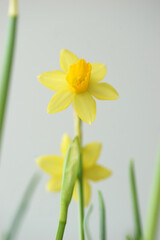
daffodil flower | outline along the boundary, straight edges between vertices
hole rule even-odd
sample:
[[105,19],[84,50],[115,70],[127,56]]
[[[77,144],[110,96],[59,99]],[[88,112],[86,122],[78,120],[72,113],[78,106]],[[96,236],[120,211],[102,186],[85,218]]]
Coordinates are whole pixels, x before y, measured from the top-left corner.
[[40,74],[38,78],[40,82],[48,88],[54,91],[57,91],[52,98],[47,108],[47,112],[51,114],[61,111],[67,108],[72,102],[75,110],[80,119],[87,123],[91,124],[95,120],[96,114],[96,102],[92,96],[100,100],[116,100],[119,96],[116,90],[110,85],[108,83],[100,82],[105,76],[107,70],[105,65],[101,63],[87,63],[84,59],[80,59],[74,54],[67,50],[61,50],[60,55],[60,66],[62,71],[59,70],[47,72]]
[[[89,181],[98,181],[107,178],[111,175],[111,171],[101,166],[96,163],[100,154],[101,150],[101,144],[98,142],[93,142],[88,144],[82,148],[82,158],[83,164],[82,162],[83,170],[83,183],[84,201],[84,205],[87,206],[90,200],[91,196],[91,187]],[[61,150],[62,156],[53,155],[49,156],[43,156],[38,158],[37,161],[38,166],[44,171],[50,175],[51,175],[51,177],[46,187],[48,192],[58,192],[61,190],[62,178],[64,159],[66,153],[71,140],[68,135],[69,134],[65,134],[62,139],[61,148]],[[77,181],[74,188],[73,195],[73,199],[77,201],[78,201],[78,181]]]

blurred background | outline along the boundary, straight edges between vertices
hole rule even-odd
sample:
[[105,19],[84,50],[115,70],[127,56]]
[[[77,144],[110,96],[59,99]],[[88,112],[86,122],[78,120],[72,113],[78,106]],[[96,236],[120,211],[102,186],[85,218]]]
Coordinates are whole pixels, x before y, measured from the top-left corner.
[[[83,144],[93,141],[100,141],[103,145],[102,153],[99,160],[101,164],[113,170],[113,176],[109,179],[92,185],[92,201],[94,208],[90,221],[90,227],[93,233],[93,239],[99,239],[98,204],[97,190],[101,189],[106,203],[107,215],[107,229],[108,239],[115,240],[123,239],[129,233],[133,233],[134,225],[130,195],[128,168],[130,158],[134,157],[135,161],[138,190],[142,218],[144,226],[155,162],[158,150],[160,137],[160,112],[159,108],[160,96],[160,73],[159,69],[160,57],[160,30],[159,26],[160,18],[160,2],[155,0],[144,0],[140,1],[122,0],[77,1],[21,0],[19,4],[19,12],[18,33],[14,66],[12,73],[12,80],[3,137],[3,143],[1,155],[0,178],[0,232],[4,233],[9,226],[27,184],[32,174],[38,169],[35,160],[39,155],[60,154],[60,144],[63,133],[67,132],[74,138],[72,107],[54,115],[47,114],[47,106],[54,93],[39,83],[37,77],[40,73],[60,69],[59,62],[59,54],[61,49],[66,48],[75,53],[78,57],[83,58],[90,62],[101,62],[107,65],[108,70],[105,80],[118,90],[120,97],[117,101],[97,101],[97,114],[96,119],[92,125],[83,124]],[[45,189],[46,182],[50,178],[43,172],[43,177],[35,193],[29,209],[23,222],[17,240],[36,240],[53,239],[56,233],[58,223],[60,194],[47,193]],[[64,239],[70,240],[78,238],[78,221],[77,204],[73,200],[69,209],[68,220]],[[3,50],[6,36],[8,5],[8,1],[0,0],[0,61],[2,61]]]

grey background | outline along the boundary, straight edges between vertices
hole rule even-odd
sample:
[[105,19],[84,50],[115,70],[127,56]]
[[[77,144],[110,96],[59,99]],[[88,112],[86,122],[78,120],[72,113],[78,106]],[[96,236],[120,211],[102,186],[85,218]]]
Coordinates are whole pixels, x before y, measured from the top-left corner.
[[[52,70],[59,69],[59,53],[62,48],[66,48],[90,62],[101,62],[107,64],[108,70],[105,80],[116,88],[121,96],[116,102],[97,101],[97,114],[95,122],[91,126],[83,124],[83,144],[93,141],[100,141],[104,145],[99,162],[113,170],[113,175],[110,179],[92,185],[92,201],[94,208],[91,218],[90,224],[93,234],[93,239],[99,239],[98,208],[97,190],[101,189],[105,198],[107,211],[107,225],[108,239],[115,240],[123,239],[127,233],[133,232],[134,227],[130,197],[128,170],[129,159],[134,156],[135,162],[141,211],[144,226],[151,183],[160,137],[160,113],[159,108],[160,96],[159,92],[160,86],[159,78],[160,74],[159,68],[160,58],[160,30],[159,26],[160,18],[160,2],[155,0],[135,1],[127,0],[87,1],[77,1],[21,0],[19,6],[20,15],[19,19],[17,43],[14,66],[10,91],[1,158],[0,179],[0,232],[3,233],[8,227],[24,190],[31,176],[38,168],[35,162],[36,157],[46,154],[60,154],[59,147],[62,134],[67,131],[73,138],[74,134],[72,107],[62,112],[52,115],[47,114],[46,108],[53,94],[54,93],[39,83],[36,76],[43,72]],[[43,178],[36,192],[20,231],[17,240],[37,240],[52,239],[55,235],[58,222],[60,195],[47,193],[44,188],[49,177],[44,173]],[[68,220],[64,239],[70,240],[78,238],[77,205],[73,200],[69,210]],[[8,1],[0,0],[0,60],[1,62],[6,33],[7,21]]]

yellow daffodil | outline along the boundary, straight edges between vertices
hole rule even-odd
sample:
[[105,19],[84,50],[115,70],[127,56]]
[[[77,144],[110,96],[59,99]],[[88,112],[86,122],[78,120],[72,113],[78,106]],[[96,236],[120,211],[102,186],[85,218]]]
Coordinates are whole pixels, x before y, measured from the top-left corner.
[[116,100],[119,96],[116,90],[112,86],[108,84],[103,82],[99,83],[105,76],[107,70],[105,65],[100,63],[87,63],[84,59],[80,59],[74,54],[67,50],[61,50],[60,55],[60,66],[62,71],[58,70],[44,73],[40,74],[38,78],[41,83],[50,89],[57,92],[52,98],[49,104],[47,109],[48,113],[52,114],[65,109],[73,102],[73,105],[76,112],[80,119],[87,123],[91,124],[95,120],[96,114],[96,102],[92,96],[100,100]]
[[[111,171],[101,166],[96,163],[100,154],[101,150],[101,144],[98,142],[93,142],[89,144],[88,144],[82,148],[82,156],[83,164],[82,162],[83,170],[83,182],[84,202],[85,206],[87,206],[90,200],[91,196],[91,187],[89,181],[98,181],[107,178],[111,175]],[[51,175],[51,177],[46,187],[49,192],[58,192],[61,190],[62,178],[63,168],[64,158],[71,140],[68,135],[69,134],[65,134],[62,139],[61,148],[61,150],[62,156],[53,155],[49,156],[43,156],[38,158],[37,161],[38,166],[44,171],[50,175]],[[78,198],[78,185],[77,187],[78,182],[76,182],[73,193],[73,197],[77,202]]]

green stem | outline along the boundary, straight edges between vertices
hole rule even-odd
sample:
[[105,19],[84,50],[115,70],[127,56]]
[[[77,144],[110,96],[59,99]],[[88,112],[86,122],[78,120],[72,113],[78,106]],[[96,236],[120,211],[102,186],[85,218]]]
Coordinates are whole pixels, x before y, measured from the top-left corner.
[[155,171],[153,182],[152,193],[151,191],[149,210],[147,218],[147,220],[145,232],[145,240],[154,240],[156,236],[157,227],[159,211],[160,211],[160,150],[159,153],[156,166]]
[[101,240],[105,240],[106,238],[106,221],[105,210],[105,206],[103,197],[101,191],[98,191],[99,201],[100,217],[100,238]]
[[[82,165],[80,162],[80,166],[78,179],[79,183],[78,181],[78,188],[79,204],[79,211],[80,227],[80,239],[83,240],[84,240],[84,233],[83,224],[84,214],[83,199],[83,186],[82,171]],[[80,161],[82,162],[82,158]]]
[[131,189],[132,199],[134,214],[136,230],[136,238],[139,239],[141,238],[142,234],[141,226],[140,213],[139,209],[138,198],[136,186],[136,180],[135,178],[134,163],[132,159],[130,162],[130,179]]
[[12,68],[13,56],[15,43],[16,31],[17,16],[10,16],[9,18],[9,22],[7,39],[5,49],[3,62],[1,75],[0,78],[0,147],[1,145],[2,131],[3,127],[5,112],[7,100],[8,93],[10,80],[11,72]]
[[56,238],[56,240],[62,240],[63,238],[63,236],[65,228],[66,222],[64,222],[60,221],[59,224],[57,233]]
[[[84,240],[84,231],[83,227],[84,211],[83,194],[83,177],[82,160],[82,150],[81,152],[80,161],[80,165],[78,177],[78,190],[79,206],[79,228],[80,236],[80,240]],[[80,149],[82,149],[82,140],[81,125],[81,121],[79,117],[78,117],[76,113],[75,114],[75,132],[77,137],[78,135],[80,144]]]

